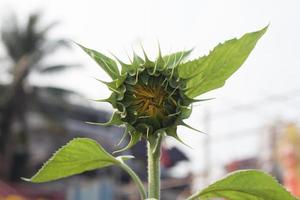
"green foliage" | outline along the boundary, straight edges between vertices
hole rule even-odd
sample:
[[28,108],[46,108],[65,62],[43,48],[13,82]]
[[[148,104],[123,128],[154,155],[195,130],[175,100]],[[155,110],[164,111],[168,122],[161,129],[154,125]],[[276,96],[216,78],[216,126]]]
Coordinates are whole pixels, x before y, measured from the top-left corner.
[[231,174],[225,178],[216,182],[200,192],[187,199],[190,200],[208,200],[214,198],[224,198],[230,200],[285,200],[297,200],[288,192],[272,177],[268,175],[263,172],[254,170],[246,170],[244,171],[239,171]]
[[233,39],[229,40],[222,44],[220,44],[212,50],[208,56],[201,57],[195,60],[182,64],[178,69],[179,77],[187,80],[187,87],[185,93],[188,97],[193,98],[211,90],[218,88],[224,85],[226,80],[242,65],[249,55],[255,46],[257,42],[267,30],[267,26],[261,30],[256,32],[248,33],[239,39]]
[[[39,182],[45,182],[55,180],[87,171],[106,167],[117,164],[119,164],[119,160],[108,153],[95,141],[87,138],[78,138],[74,139],[57,151],[44,165],[31,179],[25,179],[25,180],[38,183]],[[129,157],[120,157],[126,159]]]
[[[97,101],[111,103],[115,111],[108,123],[93,123],[91,124],[125,126],[124,136],[121,141],[127,136],[131,138],[127,146],[115,152],[123,151],[130,148],[143,138],[148,141],[148,197],[143,184],[135,173],[123,161],[131,157],[125,156],[115,158],[104,150],[98,143],[90,139],[84,138],[74,139],[54,154],[38,173],[28,180],[32,182],[43,182],[50,181],[91,170],[114,165],[121,167],[129,174],[137,185],[142,199],[159,199],[160,195],[159,165],[161,140],[166,135],[171,136],[183,143],[177,134],[177,126],[182,125],[194,130],[198,131],[182,121],[191,115],[193,102],[207,101],[208,99],[202,99],[198,100],[194,98],[206,92],[223,86],[225,82],[245,61],[255,46],[258,40],[263,36],[267,29],[266,27],[259,31],[246,34],[239,39],[233,39],[219,45],[207,56],[183,63],[192,50],[177,52],[163,57],[159,48],[158,58],[154,61],[149,60],[143,48],[144,59],[133,53],[133,59],[129,65],[116,58],[121,67],[121,74],[115,61],[108,57],[94,50],[79,45],[84,51],[94,59],[113,80],[112,82],[101,81],[112,91],[112,95],[106,99]],[[288,192],[272,177],[262,172],[253,170],[247,170],[234,173],[188,198],[188,200],[207,200],[217,198],[222,198],[233,200],[293,200],[297,199]]]

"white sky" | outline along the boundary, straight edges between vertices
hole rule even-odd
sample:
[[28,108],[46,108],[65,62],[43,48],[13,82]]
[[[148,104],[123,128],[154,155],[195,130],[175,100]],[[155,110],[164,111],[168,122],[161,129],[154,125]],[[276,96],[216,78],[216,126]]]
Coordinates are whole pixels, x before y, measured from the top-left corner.
[[[126,58],[126,52],[130,53],[132,48],[138,49],[139,41],[143,43],[147,51],[154,58],[157,52],[157,40],[159,40],[164,54],[165,53],[196,47],[191,59],[206,53],[220,42],[234,37],[238,37],[247,32],[255,31],[270,23],[269,29],[241,69],[233,75],[223,88],[207,95],[209,97],[216,97],[217,99],[195,107],[189,123],[193,126],[201,130],[207,131],[210,136],[219,140],[219,142],[213,140],[212,146],[211,159],[219,167],[233,159],[242,158],[259,153],[261,127],[268,125],[277,118],[293,120],[298,120],[300,116],[297,108],[300,106],[299,91],[297,95],[292,91],[300,90],[300,58],[300,0],[294,0],[163,0],[125,0],[111,0],[107,1],[99,0],[75,0],[53,0],[49,1],[41,0],[0,0],[0,17],[2,18],[11,11],[16,11],[21,19],[31,11],[40,9],[44,11],[45,21],[61,20],[62,24],[52,35],[62,36],[69,38],[82,44],[108,54],[110,51],[122,58]],[[55,78],[55,82],[51,81],[51,77],[46,77],[42,80],[37,80],[34,76],[32,80],[48,84],[60,85],[77,90],[90,98],[107,97],[109,93],[107,89],[91,78],[91,76],[108,80],[108,78],[92,60],[77,48],[59,59],[63,61],[83,63],[86,68],[81,70],[76,70]],[[184,140],[195,149],[183,148],[193,159],[193,170],[203,169],[203,146],[206,136],[181,128],[180,132]],[[231,106],[248,104],[259,102],[270,95],[289,93],[290,100],[279,103],[273,103],[270,99],[257,109],[258,104],[252,104],[253,108],[242,112],[240,108],[232,110]],[[223,135],[238,132],[246,134],[248,129],[253,130],[253,135],[231,139],[226,141],[220,141]],[[211,118],[209,128],[203,122],[203,116],[205,112],[210,112]],[[103,109],[110,109],[102,104]]]

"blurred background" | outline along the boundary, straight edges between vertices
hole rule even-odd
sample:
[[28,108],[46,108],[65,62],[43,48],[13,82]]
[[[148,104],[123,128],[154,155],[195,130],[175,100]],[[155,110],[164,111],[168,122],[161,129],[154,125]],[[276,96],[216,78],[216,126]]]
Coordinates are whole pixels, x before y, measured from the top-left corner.
[[[182,138],[191,148],[181,145],[170,137],[163,144],[161,164],[162,168],[162,199],[167,200],[182,199],[228,173],[240,169],[261,169],[273,175],[295,195],[300,197],[300,78],[300,60],[297,56],[300,52],[300,2],[296,0],[226,0],[185,0],[148,1],[144,0],[92,0],[86,1],[54,0],[50,1],[36,0],[0,0],[0,200],[101,200],[122,199],[130,200],[139,199],[138,192],[128,176],[120,169],[112,167],[101,170],[93,171],[58,181],[42,184],[33,184],[22,181],[19,177],[31,177],[58,148],[74,137],[88,137],[96,139],[110,152],[116,149],[123,130],[116,127],[102,127],[90,125],[83,122],[92,121],[104,122],[108,120],[113,110],[108,104],[91,101],[91,99],[102,99],[109,95],[109,90],[94,79],[110,80],[102,70],[71,41],[75,41],[109,55],[111,52],[126,61],[133,50],[140,52],[140,42],[153,59],[158,54],[158,40],[164,54],[195,47],[191,59],[206,54],[220,42],[261,28],[270,23],[269,30],[260,41],[241,69],[231,77],[223,88],[202,96],[216,99],[194,105],[193,114],[187,122],[207,134],[200,134],[184,128],[179,128],[179,133]],[[129,162],[146,183],[146,169],[145,144],[141,142],[124,154],[133,154],[137,158]]]

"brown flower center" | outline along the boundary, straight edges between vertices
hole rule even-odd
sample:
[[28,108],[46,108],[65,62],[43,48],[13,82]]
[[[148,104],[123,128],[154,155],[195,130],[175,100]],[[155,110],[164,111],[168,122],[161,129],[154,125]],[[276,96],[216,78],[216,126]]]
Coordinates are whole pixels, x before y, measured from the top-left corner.
[[138,84],[137,83],[134,88],[133,94],[136,100],[134,103],[137,107],[137,111],[139,115],[144,115],[150,117],[161,117],[165,115],[164,103],[167,96],[167,92],[161,87],[158,87],[161,85],[154,85],[154,87],[149,87],[144,85]]

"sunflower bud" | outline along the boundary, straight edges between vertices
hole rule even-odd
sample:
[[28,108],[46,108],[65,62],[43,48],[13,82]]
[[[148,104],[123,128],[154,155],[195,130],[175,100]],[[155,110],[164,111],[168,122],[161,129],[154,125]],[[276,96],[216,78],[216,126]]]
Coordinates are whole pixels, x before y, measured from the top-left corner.
[[128,149],[142,138],[151,139],[160,137],[164,135],[169,135],[181,141],[177,135],[177,126],[180,125],[199,131],[184,123],[183,120],[189,117],[192,111],[191,106],[192,102],[208,100],[207,99],[197,100],[194,98],[206,92],[223,86],[225,82],[242,64],[246,59],[254,47],[257,42],[267,29],[267,27],[259,31],[246,34],[239,39],[230,40],[218,45],[210,54],[188,62],[184,62],[192,50],[178,52],[162,57],[160,49],[158,57],[155,61],[151,61],[143,50],[144,55],[143,59],[134,52],[131,64],[127,64],[115,57],[116,61],[94,50],[79,45],[85,52],[93,58],[112,79],[112,82],[106,82],[102,81],[112,92],[111,96],[107,99],[98,101],[109,102],[116,110],[113,114],[110,121],[104,124],[95,123],[101,125],[110,125],[125,126],[124,137],[130,133],[131,139],[128,145],[119,151]]
[[184,103],[186,98],[180,86],[180,79],[174,76],[171,78],[167,71],[163,71],[158,73],[153,72],[153,68],[142,65],[140,72],[132,76],[127,76],[127,77],[123,84],[125,86],[126,90],[122,99],[117,101],[117,107],[120,113],[125,113],[121,116],[123,121],[132,125],[138,132],[150,134],[154,134],[158,131],[175,125],[178,121],[182,120],[182,108],[186,109],[189,105]]

